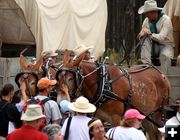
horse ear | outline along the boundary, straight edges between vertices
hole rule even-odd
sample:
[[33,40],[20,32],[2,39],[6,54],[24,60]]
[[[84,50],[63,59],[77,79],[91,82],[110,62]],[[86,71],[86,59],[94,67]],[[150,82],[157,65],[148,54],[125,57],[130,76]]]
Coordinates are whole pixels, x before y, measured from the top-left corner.
[[81,55],[76,58],[73,62],[73,66],[78,66],[80,62],[84,59],[85,55],[85,53],[82,53]]
[[43,57],[41,56],[36,63],[32,68],[32,71],[39,71],[39,69],[43,62]]
[[19,62],[20,66],[20,70],[26,70],[27,68],[25,62],[25,58],[21,53],[20,55]]
[[63,58],[63,62],[66,62],[70,60],[69,51],[66,49],[64,52]]

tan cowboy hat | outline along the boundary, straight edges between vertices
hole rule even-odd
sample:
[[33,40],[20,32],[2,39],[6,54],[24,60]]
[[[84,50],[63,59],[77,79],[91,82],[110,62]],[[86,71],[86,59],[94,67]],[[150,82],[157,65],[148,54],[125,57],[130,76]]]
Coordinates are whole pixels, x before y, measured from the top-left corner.
[[147,0],[143,3],[145,4],[139,8],[138,13],[139,14],[148,13],[146,12],[154,11],[158,11],[163,9],[164,8],[157,7],[157,2],[154,0]]
[[96,108],[93,104],[89,103],[88,99],[84,98],[86,97],[80,96],[81,97],[77,98],[75,102],[69,104],[68,107],[73,111],[81,113],[91,113],[95,112]]
[[51,50],[48,51],[43,51],[41,55],[45,58],[51,57],[55,57],[59,54]]
[[73,50],[76,56],[79,56],[85,52],[93,48],[92,44],[91,46],[86,46],[83,44],[78,45],[74,50]]
[[33,105],[28,105],[26,112],[23,114],[22,113],[21,120],[27,121],[31,121],[36,120],[42,118],[46,117],[44,116],[46,115],[43,115],[41,106],[36,104],[31,104]]

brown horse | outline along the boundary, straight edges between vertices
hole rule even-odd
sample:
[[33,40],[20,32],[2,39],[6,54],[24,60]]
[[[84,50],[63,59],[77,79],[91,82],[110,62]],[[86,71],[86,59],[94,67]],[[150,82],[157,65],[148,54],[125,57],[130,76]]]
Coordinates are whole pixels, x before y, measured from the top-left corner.
[[[21,53],[19,61],[20,68],[20,72],[16,75],[15,80],[15,81],[19,88],[20,88],[23,82],[25,83],[26,87],[26,92],[28,97],[30,98],[35,96],[36,94],[37,96],[37,83],[39,79],[46,76],[52,79],[55,79],[55,76],[59,65],[48,66],[48,68],[46,68],[43,64],[43,59],[44,58],[40,57],[36,64],[26,64],[25,58]],[[57,88],[55,87],[50,93],[50,98],[54,100],[56,100],[57,96]],[[24,51],[26,51],[25,49]]]
[[67,84],[69,89],[69,93],[72,97],[80,95],[77,91],[82,91],[79,93],[88,98],[90,102],[94,103],[97,107],[96,115],[100,118],[109,122],[114,125],[118,125],[123,114],[127,106],[132,107],[137,109],[147,116],[150,121],[145,120],[143,123],[146,130],[151,140],[157,139],[157,127],[164,125],[161,119],[162,109],[162,105],[167,105],[170,92],[170,84],[167,78],[162,74],[157,69],[150,65],[145,65],[132,68],[128,70],[124,70],[115,65],[95,64],[97,63],[88,62],[83,60],[84,55],[83,53],[80,57],[73,61],[69,57],[68,50],[64,54],[63,62],[64,62],[63,66],[58,72],[56,76],[60,83],[60,85],[63,83]]
[[39,68],[42,62],[42,58],[39,59],[36,64],[30,64],[26,65],[25,59],[23,55],[21,53],[19,61],[20,68],[20,72],[16,75],[15,80],[15,81],[19,88],[21,87],[22,83],[25,83],[26,87],[26,92],[28,97],[30,98],[36,95],[37,93],[37,86],[36,86],[39,79]]

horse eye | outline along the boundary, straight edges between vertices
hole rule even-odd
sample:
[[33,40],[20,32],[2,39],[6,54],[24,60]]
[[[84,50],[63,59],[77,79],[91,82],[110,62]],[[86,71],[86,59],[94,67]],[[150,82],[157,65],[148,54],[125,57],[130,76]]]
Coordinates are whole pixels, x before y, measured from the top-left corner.
[[36,82],[32,82],[31,85],[36,85]]
[[73,78],[69,78],[69,81],[73,80],[75,78],[71,77]]

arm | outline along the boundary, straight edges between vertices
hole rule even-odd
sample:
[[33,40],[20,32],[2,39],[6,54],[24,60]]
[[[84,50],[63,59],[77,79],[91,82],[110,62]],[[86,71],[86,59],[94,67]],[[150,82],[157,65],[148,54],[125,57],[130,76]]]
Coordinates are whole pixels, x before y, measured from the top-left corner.
[[146,18],[143,23],[142,28],[140,32],[137,37],[139,39],[140,39],[145,36],[147,35],[151,35],[152,34],[149,27],[149,22],[147,18]]
[[63,94],[68,101],[70,102],[71,100],[69,94],[67,85],[63,84],[62,85],[61,89],[63,93]]
[[169,17],[165,18],[164,18],[162,22],[163,22],[162,25],[162,26],[159,33],[157,34],[153,33],[151,38],[156,41],[160,42],[164,42],[165,40],[169,35],[170,34],[173,32],[173,29],[171,21]]
[[23,105],[27,102],[28,98],[26,94],[26,87],[25,82],[22,82],[20,89],[21,90],[21,94],[22,96],[21,101]]

